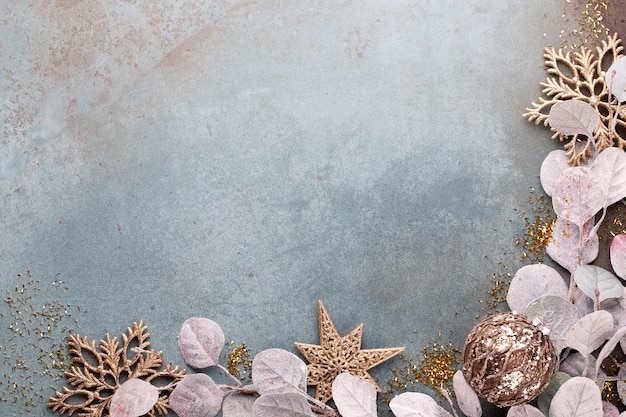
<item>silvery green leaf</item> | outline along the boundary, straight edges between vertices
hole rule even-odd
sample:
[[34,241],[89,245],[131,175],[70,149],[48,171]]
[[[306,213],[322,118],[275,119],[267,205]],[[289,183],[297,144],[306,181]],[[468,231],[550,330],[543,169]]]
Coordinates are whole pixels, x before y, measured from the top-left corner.
[[565,346],[565,338],[567,334],[572,327],[580,318],[578,309],[567,300],[557,296],[548,295],[533,300],[524,310],[523,314],[532,319],[538,319],[550,328],[549,336],[554,345],[557,355]]
[[556,181],[565,169],[569,167],[568,159],[564,150],[554,150],[547,155],[542,164],[540,170],[540,178],[541,184],[545,192],[548,196],[552,195]]
[[597,127],[600,122],[600,114],[591,105],[583,101],[571,99],[569,100],[559,101],[550,108],[548,119],[550,127],[562,135],[572,136],[577,134],[581,134],[589,137],[593,137],[593,132]]
[[344,417],[377,417],[376,402],[376,388],[370,383],[348,373],[341,373],[334,380],[332,386],[332,397],[340,413]]
[[396,417],[450,417],[450,414],[437,404],[434,399],[427,395],[422,393],[412,392],[405,392],[394,397],[389,404],[390,408],[395,416]]
[[549,417],[602,417],[602,400],[600,390],[592,379],[581,377],[572,377],[563,384],[558,390],[554,396],[551,403],[549,413]]
[[545,415],[537,408],[529,404],[522,404],[524,405],[519,405],[511,407],[508,411],[506,417],[545,417]]
[[613,63],[607,70],[605,74],[605,84],[611,89],[611,93],[617,98],[620,103],[626,100],[626,60],[621,57],[616,60]]
[[261,395],[254,403],[251,410],[251,417],[316,417],[303,393],[293,392],[283,392],[281,393],[271,393]]
[[590,169],[583,167],[571,167],[564,170],[562,174],[557,180],[553,191],[552,200],[554,209],[557,216],[562,217],[582,228],[584,224],[588,221],[599,211],[604,207],[606,197],[595,174]]
[[173,411],[180,417],[213,417],[217,415],[221,407],[224,394],[216,385],[212,379],[207,375],[202,373],[196,373],[184,377],[175,387],[169,397],[169,404]]
[[555,224],[553,228],[552,237],[549,241],[546,247],[546,253],[557,263],[572,273],[580,264],[587,264],[592,262],[598,256],[599,246],[599,238],[597,232],[594,231],[594,218],[591,218],[588,222],[583,225],[583,237],[587,237],[582,254],[582,259],[579,260],[581,243],[580,234],[580,227],[572,222],[563,217],[557,217]]
[[455,372],[453,379],[453,386],[458,405],[462,412],[468,417],[480,417],[482,414],[482,408],[478,397],[474,390],[471,387],[464,377],[462,371],[459,370]]
[[600,267],[593,265],[584,265],[577,267],[572,276],[579,288],[591,299],[601,301],[611,298],[615,298],[623,296],[624,292],[624,288],[617,277],[610,272]]
[[619,417],[619,409],[613,404],[607,401],[603,401],[602,403],[603,417]]
[[251,415],[253,405],[258,396],[254,395],[237,393],[233,393],[226,396],[223,401],[222,408],[222,417],[250,417]]
[[[626,299],[623,294],[621,298],[611,299],[605,301],[602,306],[603,310],[608,312],[612,315],[616,327],[621,327],[626,325]],[[626,294],[626,287],[625,292]]]
[[582,356],[578,351],[573,351],[562,361],[559,367],[559,370],[571,376],[584,376],[589,377],[594,374],[592,370],[596,368],[596,361],[593,355]]
[[604,342],[610,338],[613,331],[613,318],[610,313],[600,309],[583,317],[575,324],[567,335],[565,341],[567,346],[576,350],[585,356],[590,354],[601,346]]
[[607,200],[605,203],[605,208],[626,197],[626,152],[622,149],[615,147],[609,147],[598,154],[591,167],[597,178],[606,196]]
[[618,394],[622,403],[626,405],[626,369],[624,368],[620,368],[618,372],[618,376],[621,378],[617,381],[617,386]]
[[598,373],[603,360],[606,359],[615,348],[620,341],[626,334],[626,326],[623,327],[620,327],[606,343],[602,348],[598,355],[596,359],[597,360],[596,365],[596,371]]
[[543,414],[547,416],[549,414],[549,410],[552,399],[561,386],[568,380],[572,377],[562,372],[555,372],[551,377],[549,385],[540,393],[537,399],[537,405]]
[[260,394],[295,391],[305,392],[306,388],[307,368],[305,363],[295,355],[285,350],[279,349],[267,349],[257,354],[254,358],[252,364],[252,380],[257,389]]
[[613,237],[610,248],[610,255],[611,265],[616,274],[621,278],[626,280],[626,234],[619,234]]
[[564,298],[568,298],[568,287],[563,278],[555,269],[543,264],[534,264],[524,266],[518,270],[511,281],[507,294],[507,302],[511,311],[522,312],[530,302],[539,297],[546,295],[555,295]]
[[225,337],[223,331],[217,323],[207,318],[193,317],[184,321],[178,336],[178,344],[185,362],[191,367],[201,369],[216,365],[225,342]]
[[157,387],[144,380],[136,378],[133,378],[126,381],[118,387],[111,399],[109,412],[111,417],[138,417],[148,413],[157,402],[159,396]]

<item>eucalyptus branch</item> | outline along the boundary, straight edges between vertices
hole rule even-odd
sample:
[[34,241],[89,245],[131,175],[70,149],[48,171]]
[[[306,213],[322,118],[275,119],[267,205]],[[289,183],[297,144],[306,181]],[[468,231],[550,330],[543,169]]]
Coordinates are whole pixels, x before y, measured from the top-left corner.
[[448,402],[453,413],[454,417],[459,417],[453,402],[449,393],[443,386],[440,386],[440,391],[443,396]]

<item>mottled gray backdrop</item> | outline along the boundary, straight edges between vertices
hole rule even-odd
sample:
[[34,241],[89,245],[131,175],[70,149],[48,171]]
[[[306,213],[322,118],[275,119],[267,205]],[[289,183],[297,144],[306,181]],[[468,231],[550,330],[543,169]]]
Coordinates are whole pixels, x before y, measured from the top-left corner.
[[[542,0],[242,1],[237,0],[140,2],[119,0],[30,2],[0,1],[0,114],[3,130],[0,153],[0,282],[9,297],[29,278],[39,282],[38,305],[54,300],[73,307],[79,333],[98,340],[108,332],[116,336],[135,321],[145,319],[152,335],[152,345],[173,362],[182,363],[175,342],[180,324],[189,316],[206,316],[221,324],[228,340],[247,343],[254,351],[275,347],[293,350],[293,342],[318,343],[316,301],[321,298],[342,334],[365,322],[364,348],[406,345],[410,356],[434,340],[460,344],[485,307],[480,304],[501,261],[515,269],[517,256],[505,255],[524,226],[514,209],[526,209],[530,187],[537,187],[540,162],[555,145],[548,131],[522,119],[525,107],[541,93],[538,84],[544,77],[542,50],[564,26],[561,3]],[[7,302],[1,304],[0,339],[18,345],[37,338],[16,337]],[[16,355],[5,343],[0,373],[9,374]],[[64,384],[43,379],[35,383],[47,398]],[[2,415],[20,415],[21,402],[0,404]],[[383,367],[373,373],[384,388],[390,373]]]

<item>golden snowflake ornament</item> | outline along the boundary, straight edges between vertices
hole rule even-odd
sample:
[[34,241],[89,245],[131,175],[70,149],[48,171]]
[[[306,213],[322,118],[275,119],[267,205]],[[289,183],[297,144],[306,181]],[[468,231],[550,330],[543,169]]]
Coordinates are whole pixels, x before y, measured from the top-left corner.
[[320,340],[320,345],[316,345],[301,343],[295,343],[296,347],[309,362],[307,384],[316,386],[316,399],[325,403],[332,398],[332,385],[337,375],[346,372],[373,384],[380,393],[381,389],[367,371],[379,364],[404,351],[404,347],[374,349],[361,350],[361,344],[363,329],[362,323],[344,337],[340,337],[336,328],[321,301],[318,301],[318,313]]
[[[122,383],[131,378],[140,378],[149,382],[158,378],[174,384],[183,378],[185,371],[176,366],[172,369],[162,361],[160,352],[134,353],[132,349],[145,352],[149,347],[147,328],[141,321],[126,329],[128,334],[123,334],[121,347],[117,337],[111,338],[108,333],[105,339],[100,341],[99,350],[93,340],[73,334],[69,335],[69,352],[71,356],[70,371],[65,372],[68,384],[73,388],[63,387],[63,392],[57,392],[56,397],[52,397],[47,405],[51,410],[70,415],[76,412],[78,417],[99,417],[108,415],[111,398]],[[161,391],[158,401],[147,415],[151,417],[168,414],[168,396],[172,388],[166,388]]]
[[[586,163],[588,158],[609,147],[616,146],[622,149],[626,148],[626,110],[623,106],[616,115],[618,101],[610,93],[610,86],[605,83],[606,70],[620,57],[623,49],[622,41],[614,34],[601,42],[595,49],[595,54],[592,49],[581,46],[578,51],[564,53],[562,49],[544,48],[544,58],[548,73],[553,76],[547,78],[546,82],[540,83],[547,98],[540,97],[537,103],[533,101],[524,116],[529,120],[549,126],[549,109],[558,102],[572,99],[586,102],[599,113],[601,122],[595,130],[592,138],[586,138],[576,135],[568,137],[555,133],[552,138],[558,138],[563,142],[571,165],[578,165]],[[617,118],[615,130],[610,129],[613,118]]]

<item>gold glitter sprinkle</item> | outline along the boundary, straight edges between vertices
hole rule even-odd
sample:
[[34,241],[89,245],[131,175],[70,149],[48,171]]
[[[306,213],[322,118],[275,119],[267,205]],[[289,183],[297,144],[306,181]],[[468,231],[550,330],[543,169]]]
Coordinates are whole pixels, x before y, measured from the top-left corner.
[[545,250],[552,236],[553,228],[556,221],[556,217],[552,208],[551,202],[547,201],[543,195],[537,196],[532,188],[528,198],[528,202],[532,208],[533,213],[529,215],[522,211],[519,215],[525,222],[525,232],[523,236],[516,238],[516,243],[521,246],[522,251],[520,255],[520,260],[532,263],[542,263],[546,254]]
[[567,31],[561,31],[559,37],[561,41],[560,47],[564,49],[568,48],[577,49],[581,46],[586,46],[595,44],[602,37],[609,35],[609,29],[605,24],[605,17],[612,13],[618,2],[609,0],[588,0],[584,2],[579,1],[572,5],[572,2],[568,0],[567,5],[562,14],[562,16],[566,23],[572,22],[576,22],[576,27]]
[[434,342],[423,348],[421,356],[414,358],[403,355],[400,356],[401,366],[391,370],[392,377],[388,380],[389,389],[383,393],[382,399],[388,403],[394,396],[402,392],[409,391],[415,391],[418,385],[423,385],[432,389],[441,394],[441,387],[450,392],[452,391],[452,378],[456,372],[459,365],[459,358],[460,352],[452,343],[444,344]]
[[[251,380],[252,358],[250,351],[246,345],[242,343],[242,344],[233,348],[228,354],[228,369],[229,373],[238,379],[247,381]],[[231,341],[227,344],[232,347],[235,343]]]

